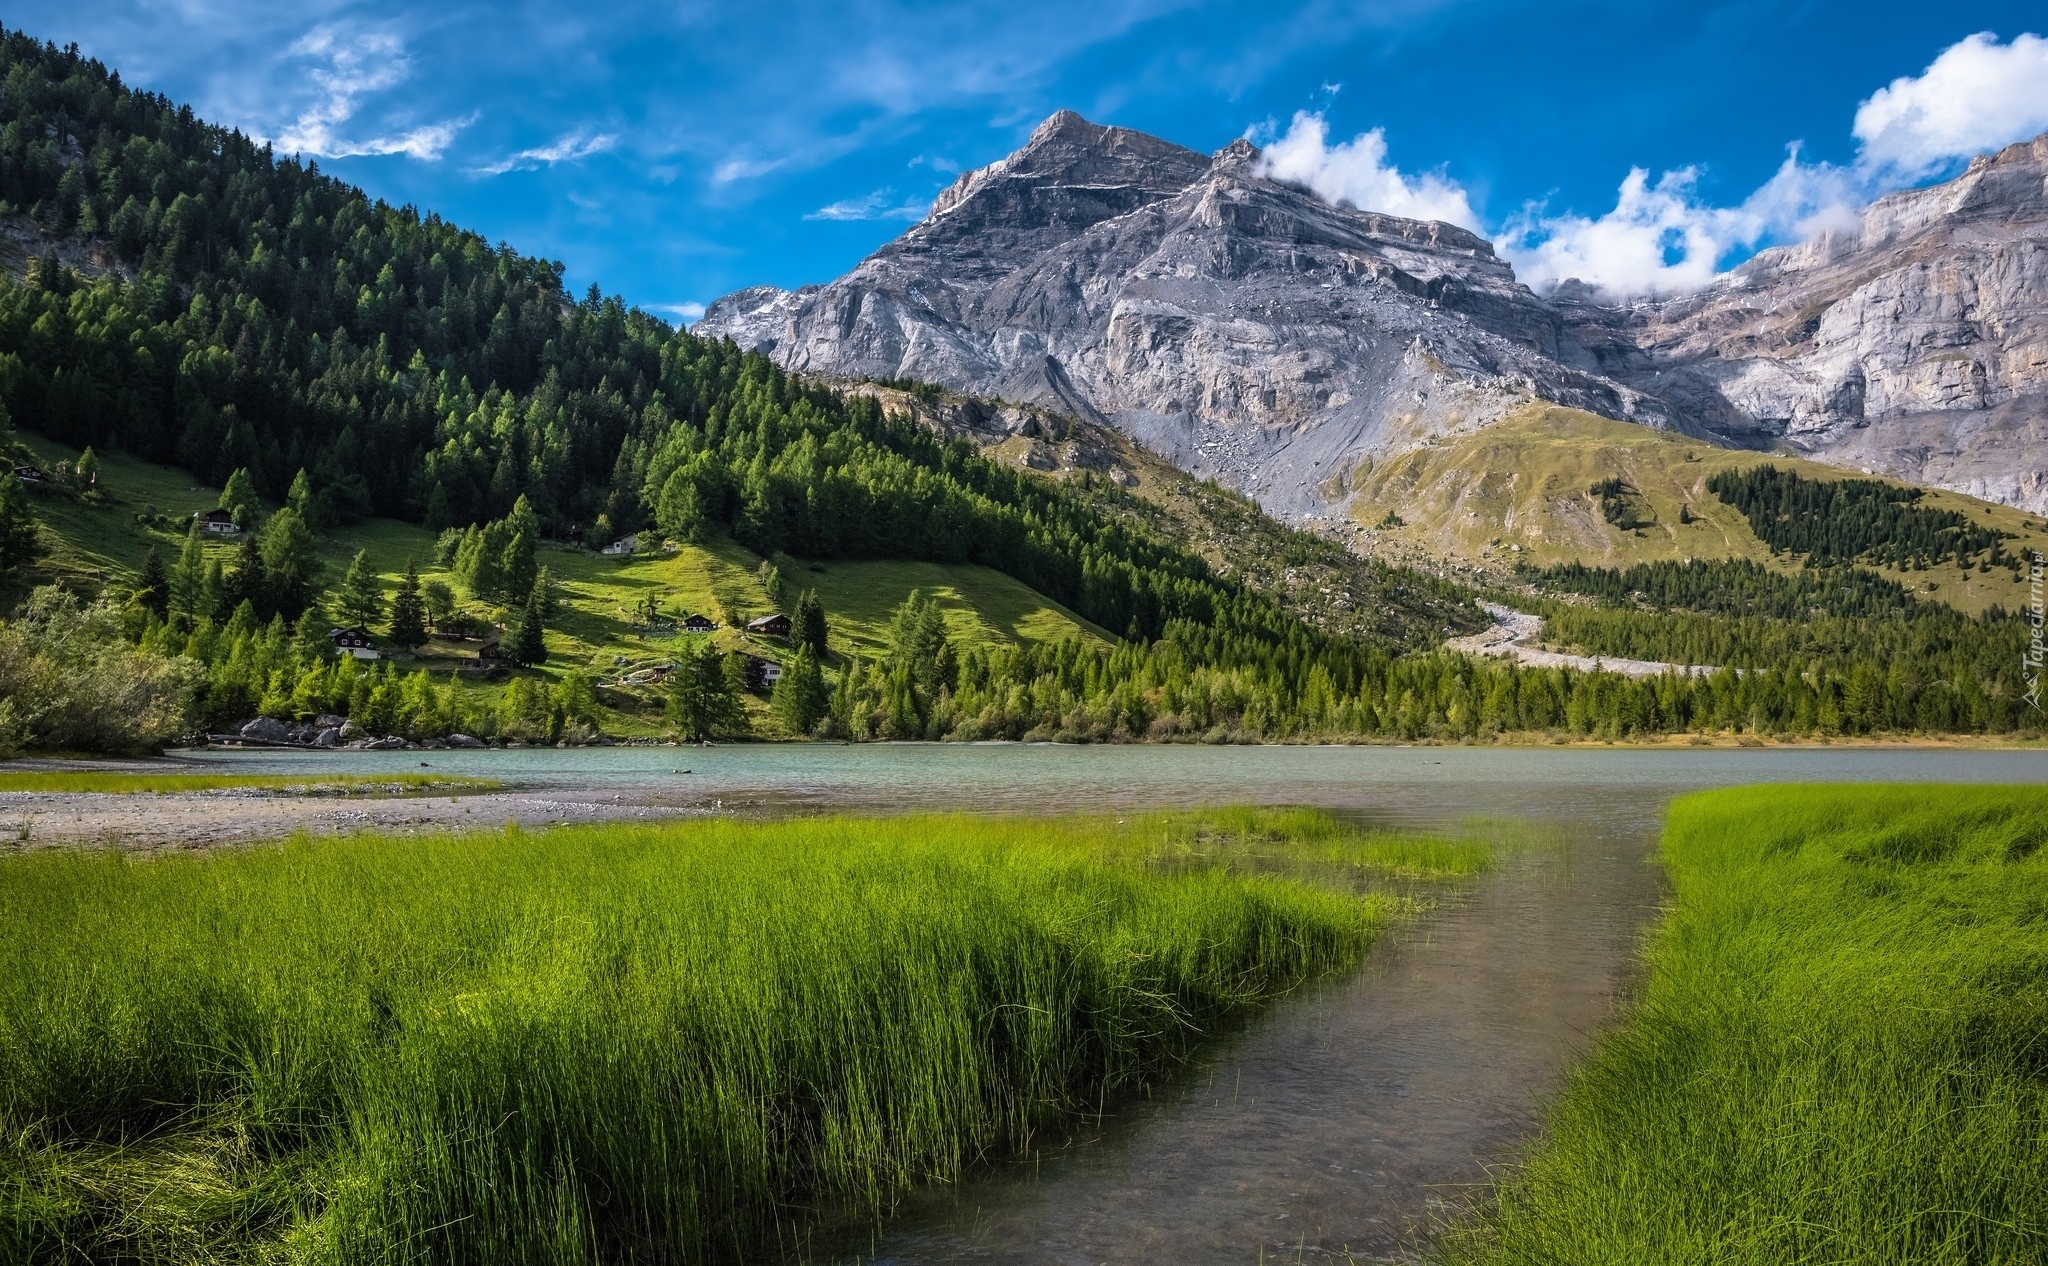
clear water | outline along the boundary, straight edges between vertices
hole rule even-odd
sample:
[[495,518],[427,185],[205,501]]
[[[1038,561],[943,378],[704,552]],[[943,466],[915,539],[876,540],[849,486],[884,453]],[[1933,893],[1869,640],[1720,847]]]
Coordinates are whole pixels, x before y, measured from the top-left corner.
[[437,771],[495,776],[556,795],[751,812],[947,809],[1023,812],[1251,803],[1317,804],[1401,827],[1438,828],[1478,815],[1525,818],[1556,827],[1557,845],[1524,850],[1373,949],[1362,969],[1286,999],[1211,1043],[1200,1062],[1026,1159],[993,1159],[963,1183],[916,1196],[882,1224],[823,1231],[794,1256],[812,1262],[1087,1264],[1387,1260],[1411,1250],[1436,1214],[1472,1191],[1536,1124],[1542,1100],[1609,1017],[1628,983],[1636,944],[1663,895],[1653,851],[1664,804],[1686,789],[1786,781],[2048,782],[2048,752],[1841,748],[1676,750],[1397,748],[1234,748],[893,745],[541,750],[463,753],[215,754],[201,758],[252,771],[416,771],[423,754]]

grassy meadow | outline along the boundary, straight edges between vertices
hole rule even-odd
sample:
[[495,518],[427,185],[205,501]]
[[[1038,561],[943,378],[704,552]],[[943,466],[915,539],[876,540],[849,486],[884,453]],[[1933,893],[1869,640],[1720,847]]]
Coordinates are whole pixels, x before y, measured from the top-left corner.
[[1381,872],[1467,871],[1484,863],[1483,845],[1349,832],[1321,814],[1247,811],[1102,819],[996,820],[961,816],[595,827],[406,839],[372,836],[142,861],[82,852],[0,859],[0,1257],[10,1261],[597,1262],[743,1259],[792,1236],[818,1207],[882,1210],[914,1184],[947,1180],[981,1157],[1009,1155],[1184,1058],[1213,1023],[1354,958],[1403,907],[1398,899],[1270,872],[1299,842],[1304,859]]
[[2048,1261],[2048,849],[2048,788],[1810,787],[1745,788],[1687,796],[1673,804],[1663,845],[1676,905],[1648,950],[1648,980],[1630,1017],[1573,1078],[1548,1117],[1548,1135],[1478,1214],[1448,1237],[1441,1258],[1450,1263],[1652,1266],[1657,1263],[1771,1264],[2012,1263]]
[[[545,636],[550,658],[536,675],[553,680],[574,669],[604,677],[672,657],[690,638],[644,623],[639,605],[651,596],[666,622],[691,612],[749,617],[781,609],[805,589],[817,589],[828,614],[830,650],[838,659],[886,654],[890,614],[916,589],[939,600],[951,635],[960,645],[1014,645],[1078,637],[1110,642],[1111,635],[1012,578],[986,567],[891,560],[814,562],[783,574],[783,602],[765,591],[758,573],[763,560],[727,537],[671,550],[615,557],[560,545],[543,545],[537,558],[558,584],[562,603]],[[102,455],[98,503],[46,495],[32,500],[51,553],[37,566],[39,580],[60,579],[89,593],[106,583],[132,584],[153,544],[168,564],[176,559],[185,536],[137,521],[146,510],[181,520],[218,502],[219,490],[198,486],[186,472],[113,452]],[[469,613],[502,623],[514,614],[478,599],[436,561],[436,535],[413,523],[375,519],[338,527],[320,541],[328,585],[338,584],[357,550],[365,551],[390,596],[411,561],[424,579],[446,581]],[[602,693],[606,732],[635,738],[663,733],[658,691],[623,688]],[[411,665],[438,674],[475,665],[476,643],[434,637]],[[776,657],[787,651],[779,642],[757,647],[743,630],[726,627],[709,637],[722,650],[747,648]],[[20,438],[48,462],[77,459],[78,451],[27,433]],[[232,569],[237,544],[210,540],[205,548]],[[458,689],[494,695],[503,688],[460,677]],[[766,717],[764,700],[747,700],[757,722]]]

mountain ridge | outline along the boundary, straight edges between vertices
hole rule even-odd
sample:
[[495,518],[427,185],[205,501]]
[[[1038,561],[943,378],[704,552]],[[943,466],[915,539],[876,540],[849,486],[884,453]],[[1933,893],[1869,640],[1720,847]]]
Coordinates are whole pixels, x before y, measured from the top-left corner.
[[[1336,206],[1258,173],[1258,150],[1242,139],[1210,156],[1060,111],[1011,156],[959,177],[923,220],[834,282],[790,291],[754,286],[715,301],[698,326],[800,371],[843,377],[918,378],[971,394],[1026,401],[1113,425],[1188,471],[1236,486],[1297,523],[1339,515],[1345,498],[1329,494],[1351,468],[1488,426],[1536,403],[1553,403],[1737,448],[1778,448],[1843,467],[1865,468],[2038,511],[2048,506],[2048,316],[2048,239],[2041,233],[2046,138],[1979,159],[1955,182],[1885,195],[1865,211],[1863,231],[1765,252],[1700,294],[1653,303],[1603,307],[1586,286],[1567,282],[1546,299],[1522,284],[1485,238],[1458,227]],[[1876,311],[1889,301],[1905,309],[1904,333],[1865,322],[1837,347],[1746,333],[1747,313],[1780,313],[1827,341],[1831,309]],[[1988,332],[1944,295],[1987,286],[1999,301]],[[1955,278],[1927,284],[1911,275],[1931,256]],[[1977,377],[2004,383],[2004,393],[1969,390]]]

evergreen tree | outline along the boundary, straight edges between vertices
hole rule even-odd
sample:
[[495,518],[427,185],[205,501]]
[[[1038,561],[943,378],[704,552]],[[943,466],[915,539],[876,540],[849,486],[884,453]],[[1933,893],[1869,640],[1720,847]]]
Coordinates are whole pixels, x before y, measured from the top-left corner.
[[153,542],[147,552],[135,593],[136,601],[160,619],[167,617],[170,609],[170,581],[169,574],[158,547]]
[[508,639],[507,654],[516,662],[528,666],[544,663],[548,657],[544,639],[545,620],[539,595],[531,593]]
[[91,446],[87,445],[83,450],[74,467],[78,488],[83,491],[97,489],[100,470],[100,462]]
[[526,497],[520,494],[505,520],[506,537],[501,558],[504,592],[509,601],[524,604],[532,590],[537,572],[536,554],[540,533],[539,522]]
[[239,467],[230,475],[223,488],[217,508],[227,509],[234,513],[238,525],[248,528],[261,510],[261,501],[250,472],[246,467]]
[[275,614],[271,606],[272,594],[258,536],[253,533],[245,534],[238,548],[235,571],[228,577],[228,602],[236,607],[246,602],[259,618]]
[[684,647],[668,677],[665,702],[665,718],[681,740],[694,743],[744,729],[746,720],[743,703],[727,686],[721,655],[708,643],[700,647]]
[[453,518],[448,495],[442,482],[437,479],[431,487],[427,499],[423,525],[430,531],[440,533],[453,525]]
[[0,467],[0,573],[9,573],[36,560],[43,552],[37,520],[29,504],[29,495],[18,477],[8,468]]
[[298,620],[319,591],[324,565],[319,557],[317,542],[303,514],[296,506],[289,505],[274,514],[261,533],[261,557],[269,588],[268,601],[272,610],[291,621]]
[[808,646],[800,644],[784,666],[782,675],[775,685],[770,704],[771,713],[779,724],[789,733],[802,735],[811,733],[827,713],[830,696],[817,662]]
[[427,641],[425,622],[426,612],[414,563],[409,558],[406,572],[397,589],[390,608],[389,638],[394,644],[409,650],[416,648]]
[[306,470],[302,467],[295,476],[287,495],[287,505],[297,513],[308,530],[317,536],[333,529],[336,521],[330,498],[324,493],[315,491]]
[[195,621],[211,617],[212,605],[206,590],[207,576],[207,561],[204,548],[202,526],[195,520],[188,525],[188,532],[177,562],[171,572],[169,595],[171,609]]
[[368,628],[380,619],[384,609],[381,585],[375,571],[368,562],[366,551],[359,550],[352,559],[337,596],[337,614],[348,625]]
[[792,621],[792,638],[797,644],[808,648],[815,661],[822,661],[828,653],[828,630],[825,612],[821,601],[813,590],[806,590],[798,601]]

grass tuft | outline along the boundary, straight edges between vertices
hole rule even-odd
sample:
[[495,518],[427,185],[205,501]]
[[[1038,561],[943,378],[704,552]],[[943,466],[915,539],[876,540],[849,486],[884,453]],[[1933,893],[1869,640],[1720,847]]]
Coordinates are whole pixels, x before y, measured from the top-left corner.
[[1649,978],[1638,1006],[1551,1109],[1548,1136],[1480,1211],[1448,1235],[1441,1254],[1448,1263],[1716,1264],[2037,1262],[2048,1258],[2048,934],[2048,789],[1944,787],[1773,787],[1701,793],[1674,803],[1663,843],[1677,904],[1648,950]]
[[1244,813],[1039,821],[961,817],[607,826],[407,839],[366,836],[187,858],[44,853],[0,862],[0,1259],[29,1261],[583,1262],[737,1259],[759,1254],[823,1207],[882,1211],[915,1184],[951,1178],[980,1158],[1024,1152],[1035,1134],[1085,1113],[1186,1056],[1216,1022],[1356,957],[1404,904],[1226,864],[1182,865],[1191,849],[1286,847],[1421,863],[1387,838],[1355,839],[1322,814]]

